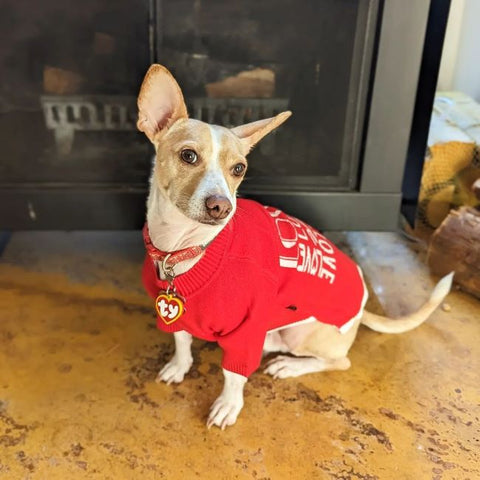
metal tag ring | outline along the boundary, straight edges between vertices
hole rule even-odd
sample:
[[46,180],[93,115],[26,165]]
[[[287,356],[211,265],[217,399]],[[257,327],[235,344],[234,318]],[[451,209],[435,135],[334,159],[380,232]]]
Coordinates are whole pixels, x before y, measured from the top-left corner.
[[167,264],[168,259],[170,258],[171,254],[167,254],[163,260],[162,263],[162,269],[167,279],[171,279],[175,278],[174,267],[173,265],[169,266]]

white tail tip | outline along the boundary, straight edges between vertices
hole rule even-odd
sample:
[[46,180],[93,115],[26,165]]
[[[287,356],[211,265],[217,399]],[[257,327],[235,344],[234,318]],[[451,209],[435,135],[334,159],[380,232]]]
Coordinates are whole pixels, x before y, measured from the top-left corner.
[[455,272],[452,271],[441,279],[437,284],[434,289],[430,297],[430,301],[435,302],[433,303],[439,304],[446,296],[450,291],[452,285],[453,279]]

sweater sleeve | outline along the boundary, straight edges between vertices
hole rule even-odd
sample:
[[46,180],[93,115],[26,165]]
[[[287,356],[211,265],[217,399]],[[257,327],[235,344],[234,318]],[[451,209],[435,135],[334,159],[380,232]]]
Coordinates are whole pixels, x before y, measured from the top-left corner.
[[261,361],[263,348],[267,331],[268,320],[268,316],[274,314],[270,305],[273,295],[273,290],[272,283],[266,281],[259,285],[257,284],[255,289],[252,293],[244,319],[235,329],[225,334],[218,337],[217,341],[223,352],[222,367],[227,370],[248,377],[259,367]]

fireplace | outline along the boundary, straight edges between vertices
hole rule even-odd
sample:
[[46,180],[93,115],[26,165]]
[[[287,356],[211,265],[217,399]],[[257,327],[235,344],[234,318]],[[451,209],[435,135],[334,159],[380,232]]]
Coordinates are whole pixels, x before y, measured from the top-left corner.
[[0,218],[3,229],[138,229],[144,221],[144,207],[153,150],[144,137],[136,131],[136,94],[149,63],[160,62],[169,68],[182,86],[191,117],[229,126],[270,116],[289,108],[295,115],[250,154],[248,175],[240,194],[281,207],[323,229],[395,229],[400,206],[402,177],[411,123],[429,4],[427,0],[406,3],[400,0],[247,0],[240,2],[225,0],[158,0],[102,2],[46,0],[40,5],[6,0],[2,15],[0,58],[4,81],[0,87],[0,134],[4,153],[0,166]]

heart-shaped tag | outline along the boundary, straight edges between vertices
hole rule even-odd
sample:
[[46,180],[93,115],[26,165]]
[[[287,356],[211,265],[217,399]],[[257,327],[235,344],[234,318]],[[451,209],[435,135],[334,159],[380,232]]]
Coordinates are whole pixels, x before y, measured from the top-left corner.
[[163,321],[167,325],[171,324],[177,320],[184,312],[184,300],[176,295],[162,291],[157,297],[155,303],[155,307],[158,315]]

